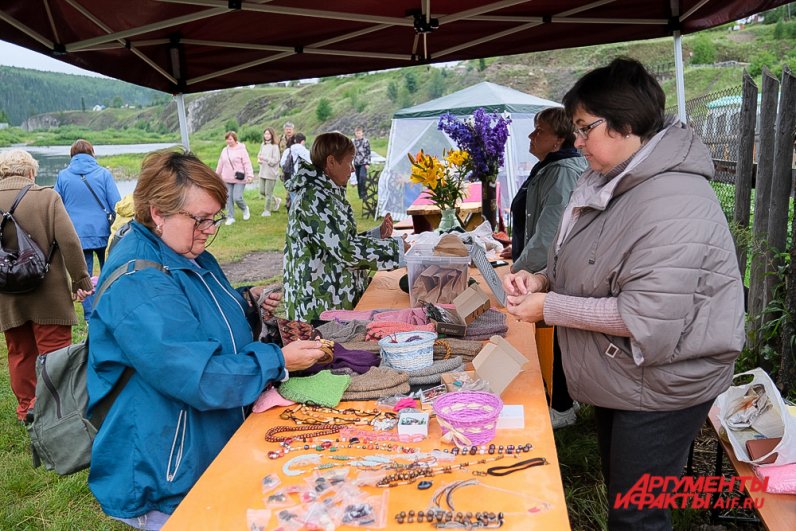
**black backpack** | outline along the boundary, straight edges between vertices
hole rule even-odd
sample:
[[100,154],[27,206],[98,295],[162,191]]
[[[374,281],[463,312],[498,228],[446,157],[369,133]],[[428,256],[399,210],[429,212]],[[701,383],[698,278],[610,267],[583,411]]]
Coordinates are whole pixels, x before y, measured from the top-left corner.
[[292,149],[288,148],[288,152],[284,163],[281,167],[283,176],[283,181],[286,182],[293,176],[295,167],[294,162]]
[[[33,291],[41,284],[48,270],[54,252],[58,244],[54,239],[50,246],[49,252],[46,256],[43,250],[19,224],[12,215],[32,184],[28,184],[20,190],[8,212],[0,211],[2,218],[0,222],[0,292],[8,294],[20,294]],[[7,249],[3,242],[6,226],[9,221],[15,226],[17,241],[17,249]]]

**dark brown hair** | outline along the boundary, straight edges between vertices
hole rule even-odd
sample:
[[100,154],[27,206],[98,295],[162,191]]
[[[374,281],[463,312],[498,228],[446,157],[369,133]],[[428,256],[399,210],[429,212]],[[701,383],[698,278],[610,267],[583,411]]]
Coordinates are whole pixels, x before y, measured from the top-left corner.
[[269,132],[271,136],[271,141],[269,143],[274,144],[278,143],[278,140],[275,134],[274,129],[269,127],[270,128],[265,128],[263,132],[263,143],[265,143],[264,136],[265,136],[265,132]]
[[338,131],[320,134],[315,140],[312,145],[310,157],[313,164],[318,170],[325,171],[326,162],[329,155],[332,155],[338,162],[342,160],[344,156],[355,152],[355,148],[352,140]]
[[576,82],[563,98],[563,103],[568,114],[572,116],[579,107],[588,113],[605,119],[607,127],[623,135],[634,134],[646,141],[662,129],[664,122],[665,96],[660,86],[639,61],[628,58],[616,58],[607,66],[596,69],[586,74]]
[[150,207],[154,206],[166,215],[177,213],[184,206],[188,189],[193,186],[203,189],[223,207],[227,200],[227,190],[225,185],[215,172],[196,157],[193,153],[181,151],[163,150],[150,153],[145,157],[134,193],[135,220],[150,228],[154,228]]
[[73,157],[77,154],[87,154],[93,157],[94,155],[94,150],[92,145],[89,141],[82,139],[78,139],[72,144],[70,151],[70,157]]

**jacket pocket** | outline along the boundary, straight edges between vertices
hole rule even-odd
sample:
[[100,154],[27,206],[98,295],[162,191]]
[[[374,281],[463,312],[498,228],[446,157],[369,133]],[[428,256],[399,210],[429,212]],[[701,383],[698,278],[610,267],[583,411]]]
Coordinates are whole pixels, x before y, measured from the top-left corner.
[[167,482],[173,482],[176,476],[182,462],[185,440],[185,436],[187,428],[187,412],[182,408],[179,413],[170,450],[166,471],[166,478]]

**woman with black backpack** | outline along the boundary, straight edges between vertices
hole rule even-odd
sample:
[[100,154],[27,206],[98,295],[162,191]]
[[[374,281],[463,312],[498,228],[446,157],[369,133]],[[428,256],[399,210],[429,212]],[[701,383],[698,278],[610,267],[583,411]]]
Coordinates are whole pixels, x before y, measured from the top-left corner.
[[17,418],[24,422],[35,400],[36,375],[35,369],[37,357],[71,344],[71,328],[77,321],[73,299],[81,300],[93,290],[80,241],[59,195],[50,188],[36,185],[34,181],[38,170],[38,163],[31,155],[19,149],[0,152],[0,209],[4,214],[13,208],[13,216],[16,223],[7,218],[2,231],[2,248],[7,253],[20,248],[17,227],[21,228],[46,255],[51,253],[49,268],[38,286],[24,293],[9,293],[0,288],[0,326],[6,339],[11,387],[18,401]]

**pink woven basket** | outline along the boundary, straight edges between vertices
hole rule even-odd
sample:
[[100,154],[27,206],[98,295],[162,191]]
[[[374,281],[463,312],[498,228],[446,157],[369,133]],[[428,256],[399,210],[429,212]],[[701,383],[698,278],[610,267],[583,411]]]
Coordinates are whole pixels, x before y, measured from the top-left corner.
[[436,414],[442,430],[444,440],[450,439],[459,446],[468,446],[487,443],[494,438],[497,421],[499,415],[503,407],[503,403],[499,396],[492,393],[476,391],[461,391],[448,393],[436,399],[433,405],[433,409]]

